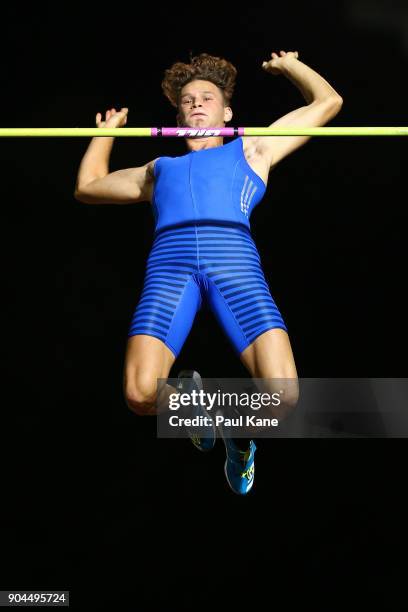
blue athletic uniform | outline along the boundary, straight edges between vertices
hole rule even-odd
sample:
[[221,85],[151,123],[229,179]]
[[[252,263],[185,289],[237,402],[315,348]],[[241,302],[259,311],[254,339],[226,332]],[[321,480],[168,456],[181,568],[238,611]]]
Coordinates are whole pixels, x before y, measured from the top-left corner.
[[242,137],[239,137],[222,146],[196,151],[177,157],[162,157],[156,160],[154,170],[155,182],[152,203],[155,225],[153,244],[148,258],[143,290],[130,324],[128,335],[145,334],[160,338],[177,358],[191,328],[197,312],[205,304],[210,308],[238,355],[262,333],[272,328],[287,329],[280,313],[271,295],[261,267],[260,258],[251,234],[249,220],[252,210],[261,200],[266,190],[265,184],[249,165],[244,157]]

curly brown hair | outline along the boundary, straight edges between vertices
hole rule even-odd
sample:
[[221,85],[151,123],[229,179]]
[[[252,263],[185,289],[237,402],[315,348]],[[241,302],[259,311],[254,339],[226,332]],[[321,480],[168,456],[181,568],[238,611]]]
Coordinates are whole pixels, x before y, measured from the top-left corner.
[[181,90],[187,83],[198,79],[207,80],[213,83],[222,90],[223,97],[225,106],[228,106],[232,97],[234,89],[237,70],[233,64],[222,58],[210,55],[206,53],[202,53],[198,55],[190,58],[190,64],[179,62],[174,63],[171,67],[165,70],[165,76],[161,84],[162,90],[173,106],[177,108]]

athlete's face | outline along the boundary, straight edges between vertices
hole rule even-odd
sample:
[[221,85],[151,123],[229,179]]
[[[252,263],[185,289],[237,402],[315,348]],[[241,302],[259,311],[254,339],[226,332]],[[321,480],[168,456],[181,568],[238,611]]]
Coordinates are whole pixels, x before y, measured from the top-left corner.
[[232,118],[232,111],[230,107],[225,107],[222,92],[216,85],[209,81],[203,80],[194,80],[185,85],[180,92],[179,107],[179,112],[177,116],[178,125],[182,126],[197,127],[218,127],[222,126]]

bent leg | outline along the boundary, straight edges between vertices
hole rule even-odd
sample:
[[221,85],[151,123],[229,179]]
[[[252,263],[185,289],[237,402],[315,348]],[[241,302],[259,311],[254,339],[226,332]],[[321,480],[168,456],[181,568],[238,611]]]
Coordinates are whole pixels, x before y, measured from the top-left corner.
[[139,415],[147,415],[156,414],[167,408],[168,394],[177,392],[175,388],[166,385],[161,396],[157,395],[157,378],[167,379],[171,368],[176,358],[172,352],[162,341],[155,337],[141,334],[128,338],[123,375],[123,389],[126,402],[129,408]]
[[274,411],[281,416],[297,403],[298,389],[297,374],[286,326],[277,305],[272,296],[262,268],[259,254],[252,238],[248,233],[235,228],[227,230],[223,229],[217,241],[217,253],[212,246],[210,250],[206,249],[203,238],[200,248],[200,270],[205,274],[208,290],[208,302],[211,309],[225,334],[229,339],[235,351],[253,378],[264,379],[263,390],[274,393],[283,389],[286,409]]
[[157,378],[167,379],[171,368],[180,351],[191,328],[198,309],[201,305],[201,298],[199,289],[194,276],[189,276],[185,280],[182,290],[166,310],[166,320],[163,324],[160,303],[165,295],[164,289],[158,296],[158,290],[152,291],[149,297],[148,311],[146,313],[144,297],[138,304],[129,330],[124,372],[124,392],[128,406],[139,415],[156,414],[165,410],[168,406],[168,395],[177,391],[167,383],[161,390],[161,395],[157,398]]
[[180,352],[193,324],[196,314],[202,303],[201,295],[195,274],[197,267],[195,251],[195,236],[190,234],[193,230],[184,228],[176,230],[169,230],[156,237],[149,256],[142,294],[130,323],[124,373],[124,391],[128,406],[138,414],[155,414],[168,408],[168,395],[176,390],[168,385],[163,388],[162,397],[157,397],[157,378],[166,379],[175,360]]

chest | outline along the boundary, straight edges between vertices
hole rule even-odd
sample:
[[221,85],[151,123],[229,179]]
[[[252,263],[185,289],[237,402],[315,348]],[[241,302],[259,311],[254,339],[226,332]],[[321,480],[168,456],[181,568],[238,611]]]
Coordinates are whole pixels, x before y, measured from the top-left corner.
[[[269,165],[266,160],[262,156],[258,154],[252,138],[243,138],[243,152],[246,162],[257,175],[261,178],[266,186],[268,182],[269,170]],[[150,178],[149,183],[146,187],[149,201],[152,200],[154,188],[154,164],[157,160],[152,160],[149,175]]]

